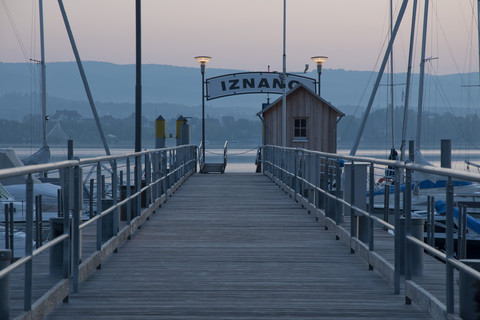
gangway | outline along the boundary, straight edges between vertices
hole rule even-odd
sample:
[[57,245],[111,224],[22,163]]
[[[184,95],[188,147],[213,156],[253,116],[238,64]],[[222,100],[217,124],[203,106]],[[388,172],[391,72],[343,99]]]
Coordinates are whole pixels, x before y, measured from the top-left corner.
[[[224,174],[227,163],[227,151],[228,141],[226,141],[224,145],[223,164],[222,162],[216,163],[206,163],[204,158],[203,157],[203,152],[200,152],[200,161],[199,159],[200,167],[200,173],[219,173]],[[199,149],[202,151],[202,147],[203,149],[205,147],[201,143]]]

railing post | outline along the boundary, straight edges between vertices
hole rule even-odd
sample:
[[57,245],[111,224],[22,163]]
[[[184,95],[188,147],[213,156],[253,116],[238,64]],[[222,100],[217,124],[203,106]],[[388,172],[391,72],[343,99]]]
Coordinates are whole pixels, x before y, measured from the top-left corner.
[[[8,320],[10,317],[10,275],[8,275],[1,279],[0,280],[0,320]],[[5,268],[9,266],[12,259],[12,254],[10,250],[0,250],[0,271]]]
[[[374,214],[374,165],[375,164],[371,163],[369,169],[369,213],[372,217]],[[369,219],[369,251],[374,251],[374,220],[370,218]],[[373,266],[369,263],[369,270],[373,270]]]
[[79,285],[79,274],[80,252],[80,220],[81,209],[80,196],[80,192],[82,192],[81,183],[82,183],[81,176],[81,171],[79,166],[74,166],[74,204],[72,216],[72,281],[72,285],[73,293],[77,293]]
[[[355,176],[354,161],[351,162],[350,173],[350,204],[353,206],[355,203]],[[355,213],[355,211],[352,206],[350,209],[350,236],[355,238],[356,236],[357,238],[357,223]],[[354,249],[350,248],[352,254],[353,252],[354,254]]]
[[[101,215],[102,211],[103,211],[102,206],[102,200],[101,179],[101,165],[98,161],[96,170],[97,186],[96,192],[97,196],[96,203],[96,216]],[[97,229],[96,246],[96,250],[99,251],[101,250],[102,242],[102,223],[103,217],[99,217],[97,221]],[[98,269],[102,268],[100,264],[97,268]]]
[[163,179],[162,182],[162,194],[165,194],[165,202],[167,201],[168,197],[168,177],[167,158],[167,151],[165,150],[163,151],[162,152],[162,171],[161,169]]
[[[113,160],[112,163],[112,190],[113,206],[116,206],[118,203],[118,189],[119,191],[118,184],[117,160]],[[119,229],[119,219],[118,208],[115,208],[113,212],[113,234],[115,237],[118,233]]]
[[453,266],[449,261],[449,259],[453,259],[454,250],[453,233],[453,183],[451,177],[448,178],[446,189],[446,259],[447,257],[446,266],[446,297],[447,313],[454,313],[454,270]]
[[342,222],[343,222],[343,208],[342,204],[338,202],[338,198],[343,198],[342,185],[342,178],[341,159],[337,159],[336,164],[336,179],[335,177],[336,183],[336,187],[335,185],[336,190],[335,221],[337,225]]
[[5,249],[10,249],[9,241],[10,239],[9,233],[10,234],[9,228],[10,224],[9,219],[9,205],[7,204],[5,204],[4,208],[4,212],[5,230]]
[[[131,158],[127,157],[126,162],[126,198],[129,199],[131,195],[131,176],[130,159]],[[126,212],[126,216],[127,224],[130,225],[132,218],[132,201],[128,200],[126,205],[127,209]]]
[[[141,179],[142,169],[141,156],[137,155],[135,157],[135,166],[134,171],[135,177],[134,182],[135,180],[135,193],[138,193],[141,189],[141,183],[142,177]],[[140,195],[136,197],[136,201],[135,204],[136,204],[134,212],[134,216],[137,217],[140,215],[141,211],[141,195]]]
[[394,294],[400,294],[400,268],[401,264],[400,255],[400,250],[401,246],[400,243],[403,239],[401,238],[400,229],[400,171],[398,167],[394,167],[394,223],[395,227],[394,246]]
[[[151,182],[151,173],[150,156],[149,154],[145,154],[145,185],[148,186]],[[149,207],[151,203],[151,189],[149,188],[146,192],[146,196],[145,194],[146,200],[146,206]]]
[[71,168],[64,168],[64,189],[62,193],[63,201],[63,234],[68,234],[70,235],[63,243],[63,278],[68,279],[70,275],[70,249],[71,243],[70,216],[70,196]]
[[294,200],[296,200],[296,196],[298,192],[298,171],[299,173],[298,166],[298,151],[296,148],[294,151]]
[[[480,282],[477,278],[472,276],[468,274],[465,271],[461,270],[459,272],[459,317],[462,319],[478,319],[480,316],[480,311],[478,308],[478,289],[480,286]],[[468,260],[461,260],[462,263],[476,270],[476,271],[480,271],[480,261],[476,259],[472,259]]]
[[324,160],[325,162],[324,168],[323,183],[323,192],[324,190],[323,197],[324,201],[323,202],[323,208],[326,216],[328,217],[332,217],[332,215],[331,214],[327,212],[329,207],[328,204],[329,200],[328,193],[328,185],[329,165],[329,160],[327,156]]
[[[25,231],[26,235],[25,242],[25,256],[32,256],[33,250],[33,213],[34,199],[33,182],[32,175],[28,174],[26,185],[26,220]],[[33,272],[33,261],[31,260],[25,263],[24,295],[24,311],[30,311],[32,304],[32,294]]]

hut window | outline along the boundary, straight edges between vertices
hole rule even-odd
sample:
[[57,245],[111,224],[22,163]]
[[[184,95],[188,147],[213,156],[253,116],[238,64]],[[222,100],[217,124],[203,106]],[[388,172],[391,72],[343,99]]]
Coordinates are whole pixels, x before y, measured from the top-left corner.
[[296,118],[298,119],[294,119],[294,137],[307,137],[307,133],[306,122],[307,119],[303,118]]

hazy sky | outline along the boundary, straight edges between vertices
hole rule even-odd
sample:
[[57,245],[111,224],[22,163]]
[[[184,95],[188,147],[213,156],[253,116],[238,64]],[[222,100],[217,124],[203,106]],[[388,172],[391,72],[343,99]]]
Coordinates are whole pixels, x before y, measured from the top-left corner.
[[[142,0],[143,63],[165,64],[181,66],[197,66],[194,55],[209,55],[214,58],[207,67],[253,70],[266,70],[269,64],[272,70],[282,70],[283,12],[283,0],[206,0],[202,1],[184,0]],[[303,71],[306,62],[314,69],[310,56],[323,55],[330,57],[323,68],[354,70],[378,70],[377,60],[383,55],[385,41],[388,35],[389,13],[389,0],[287,0],[287,71]],[[135,64],[135,0],[63,0],[65,5],[82,60],[104,61],[121,64]],[[439,57],[433,64],[439,74],[478,71],[478,62],[476,8],[476,0],[430,0],[430,20],[428,57]],[[38,22],[38,0],[0,0],[0,62],[23,62],[29,59],[39,59]],[[46,51],[46,62],[74,60],[57,1],[53,0],[44,0]],[[395,50],[395,72],[405,72],[413,0],[410,1]],[[6,12],[7,8],[25,48],[27,57],[23,55]],[[421,17],[418,26],[422,23],[424,1],[419,1]],[[396,13],[401,4],[401,0],[393,0]],[[416,46],[418,61],[420,41]]]

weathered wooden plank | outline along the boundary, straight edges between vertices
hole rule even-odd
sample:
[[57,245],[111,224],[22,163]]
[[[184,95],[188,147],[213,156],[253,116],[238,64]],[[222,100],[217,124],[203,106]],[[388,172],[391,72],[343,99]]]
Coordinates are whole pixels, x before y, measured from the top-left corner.
[[193,175],[162,207],[116,254],[107,259],[91,278],[81,284],[79,293],[71,295],[70,302],[56,309],[48,319],[233,319],[309,319],[313,318],[370,319],[428,319],[428,315],[414,305],[405,305],[403,295],[393,295],[393,289],[374,271],[369,271],[367,266],[358,256],[350,254],[348,249],[310,215],[264,176],[251,174],[226,174],[222,175]]

